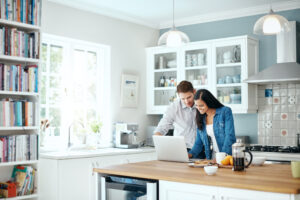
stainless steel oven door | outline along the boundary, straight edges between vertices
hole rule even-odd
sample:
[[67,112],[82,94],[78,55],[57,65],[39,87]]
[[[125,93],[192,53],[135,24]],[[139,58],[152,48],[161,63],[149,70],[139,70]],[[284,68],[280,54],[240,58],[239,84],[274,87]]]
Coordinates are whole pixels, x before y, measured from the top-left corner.
[[101,176],[100,183],[101,187],[100,192],[100,200],[157,200],[157,181],[149,180],[144,180],[132,178],[125,177],[107,176]]

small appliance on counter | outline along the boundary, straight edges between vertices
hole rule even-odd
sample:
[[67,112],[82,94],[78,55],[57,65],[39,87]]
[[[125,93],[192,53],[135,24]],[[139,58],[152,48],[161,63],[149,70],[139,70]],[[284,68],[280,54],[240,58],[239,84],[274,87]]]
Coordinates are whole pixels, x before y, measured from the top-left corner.
[[250,141],[249,136],[236,136],[236,139],[240,139],[243,144],[245,144],[245,146],[249,146],[250,145]]
[[137,137],[138,124],[130,123],[132,124],[126,123],[116,123],[115,128],[115,140],[114,138],[115,143],[115,147],[120,148],[138,148]]

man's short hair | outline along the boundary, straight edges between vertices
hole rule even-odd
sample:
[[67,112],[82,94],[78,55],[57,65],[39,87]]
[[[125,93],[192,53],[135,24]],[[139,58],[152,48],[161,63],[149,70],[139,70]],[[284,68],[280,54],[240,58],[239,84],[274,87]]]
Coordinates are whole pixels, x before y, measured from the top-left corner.
[[188,81],[182,81],[178,84],[180,85],[177,85],[177,93],[183,93],[192,92],[193,94],[194,90],[192,83]]

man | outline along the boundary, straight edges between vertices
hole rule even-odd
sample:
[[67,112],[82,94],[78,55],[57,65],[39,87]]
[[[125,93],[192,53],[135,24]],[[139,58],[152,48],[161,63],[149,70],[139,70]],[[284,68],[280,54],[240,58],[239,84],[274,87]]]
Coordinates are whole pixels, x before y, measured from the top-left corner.
[[155,131],[155,135],[166,135],[170,129],[174,128],[174,136],[184,136],[186,145],[188,149],[192,148],[194,144],[196,135],[196,130],[197,128],[195,119],[196,117],[196,108],[194,102],[194,95],[196,91],[191,83],[187,81],[182,81],[177,87],[177,92],[180,100],[177,100],[170,105],[160,121]]

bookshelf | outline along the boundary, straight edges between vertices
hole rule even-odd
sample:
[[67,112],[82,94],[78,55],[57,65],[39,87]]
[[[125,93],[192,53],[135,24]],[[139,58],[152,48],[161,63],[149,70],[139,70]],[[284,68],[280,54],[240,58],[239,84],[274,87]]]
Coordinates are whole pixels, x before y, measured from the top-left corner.
[[[40,35],[41,29],[40,25],[42,0],[7,0],[5,1],[0,1],[0,156],[0,182],[5,182],[11,179],[13,170],[16,166],[29,166],[25,169],[31,168],[36,170],[35,173],[25,173],[30,176],[34,174],[33,182],[34,182],[33,190],[29,186],[31,182],[29,182],[28,189],[23,190],[15,197],[5,198],[10,200],[25,199],[39,199],[38,191],[39,189],[38,183],[39,161],[38,157],[39,145],[38,137],[39,133],[39,78],[40,52],[41,42]],[[0,199],[4,198],[0,192]]]

